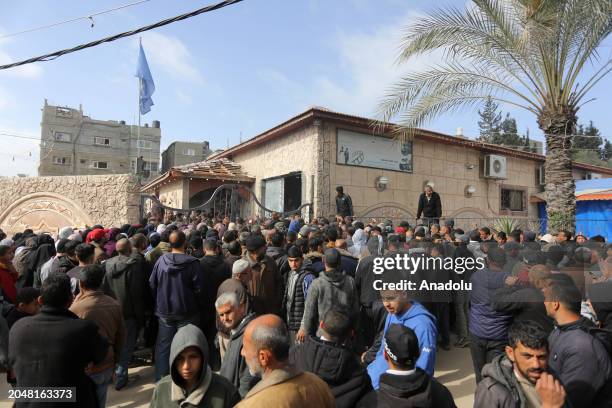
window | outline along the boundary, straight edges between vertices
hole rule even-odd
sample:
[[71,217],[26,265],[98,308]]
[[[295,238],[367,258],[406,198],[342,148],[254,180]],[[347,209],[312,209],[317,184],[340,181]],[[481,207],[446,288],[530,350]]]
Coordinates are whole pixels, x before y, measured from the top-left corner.
[[195,156],[195,149],[189,148],[187,148],[183,150],[183,155],[191,156]]
[[56,116],[68,117],[72,117],[72,110],[69,108],[61,107],[57,107],[56,112]]
[[151,149],[152,147],[152,142],[148,140],[137,140],[137,147],[140,149]]
[[526,191],[524,190],[506,188],[502,188],[500,196],[500,210],[513,211],[526,211]]
[[108,162],[98,161],[94,161],[93,160],[91,168],[104,169],[108,169],[109,167],[109,166]]
[[71,134],[67,132],[54,132],[54,137],[55,141],[60,142],[71,142]]
[[53,164],[58,165],[70,165],[70,158],[66,157],[58,157],[54,156],[53,159]]
[[98,137],[94,137],[94,144],[97,145],[101,146],[110,147],[110,138]]
[[153,171],[157,171],[158,169],[158,163],[156,162],[149,162],[145,161],[144,164],[143,168],[144,170]]

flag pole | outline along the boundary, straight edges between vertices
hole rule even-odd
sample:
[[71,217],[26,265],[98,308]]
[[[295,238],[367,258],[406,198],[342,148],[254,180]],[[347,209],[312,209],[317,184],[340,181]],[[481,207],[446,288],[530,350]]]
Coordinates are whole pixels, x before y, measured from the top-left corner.
[[[142,78],[138,78],[139,87],[138,94],[138,118],[137,141],[137,151],[136,170],[136,174],[139,174],[140,170],[138,167],[138,161],[140,157],[140,137],[141,119],[140,98],[142,94]],[[139,45],[141,48],[142,44],[142,37],[139,37]]]

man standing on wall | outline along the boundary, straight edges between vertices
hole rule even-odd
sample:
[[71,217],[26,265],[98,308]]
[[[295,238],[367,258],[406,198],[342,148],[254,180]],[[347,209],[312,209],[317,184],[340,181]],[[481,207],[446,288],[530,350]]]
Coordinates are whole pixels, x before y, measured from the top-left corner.
[[344,194],[343,190],[343,186],[339,186],[335,188],[337,192],[336,201],[336,206],[337,210],[336,213],[344,217],[349,216],[354,216],[353,210],[352,199],[348,194]]
[[439,219],[442,215],[441,200],[439,194],[433,191],[433,187],[429,184],[425,186],[425,191],[420,195],[418,204],[417,219],[421,218],[421,213],[423,216],[423,224],[428,226],[431,224],[439,224]]

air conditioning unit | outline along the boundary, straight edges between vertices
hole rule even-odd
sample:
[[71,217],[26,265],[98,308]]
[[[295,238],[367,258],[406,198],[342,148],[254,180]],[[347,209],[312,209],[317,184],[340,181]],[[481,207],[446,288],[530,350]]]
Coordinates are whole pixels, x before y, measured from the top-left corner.
[[507,164],[506,157],[503,156],[490,154],[491,155],[485,155],[484,160],[484,178],[501,179],[507,179]]
[[536,173],[537,177],[538,185],[542,186],[545,185],[545,166],[543,165],[541,165],[537,167],[537,169]]

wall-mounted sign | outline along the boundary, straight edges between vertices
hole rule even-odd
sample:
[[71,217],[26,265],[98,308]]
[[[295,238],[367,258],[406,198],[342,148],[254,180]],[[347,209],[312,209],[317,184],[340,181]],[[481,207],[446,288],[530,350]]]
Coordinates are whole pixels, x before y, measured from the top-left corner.
[[412,172],[413,167],[412,154],[412,142],[402,142],[388,138],[349,131],[348,130],[338,129],[337,136],[337,163],[339,164],[374,168],[405,172]]

